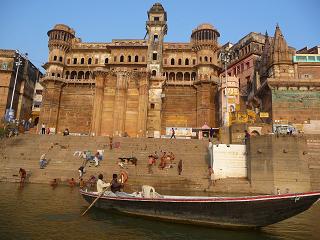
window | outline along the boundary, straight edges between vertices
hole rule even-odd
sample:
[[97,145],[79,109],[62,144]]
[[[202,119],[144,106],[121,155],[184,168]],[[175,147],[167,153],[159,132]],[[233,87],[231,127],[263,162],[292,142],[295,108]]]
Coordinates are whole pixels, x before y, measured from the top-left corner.
[[60,74],[58,72],[57,77],[60,77]]
[[182,60],[180,59],[178,59],[178,65],[181,65],[182,64]]
[[208,57],[206,56],[204,58],[206,63],[207,61],[208,63]]
[[244,70],[244,64],[242,62],[241,67],[241,72],[245,71]]
[[120,62],[124,62],[124,56],[120,56]]
[[175,65],[175,61],[172,57],[171,61],[171,65]]
[[99,60],[96,58],[95,60],[95,64],[98,64]]
[[152,72],[152,76],[156,76],[156,70],[153,70]]
[[196,59],[193,59],[193,65],[196,65]]
[[105,64],[108,64],[108,60],[109,62],[108,58],[105,58]]
[[77,58],[74,58],[73,60],[73,64],[77,64]]
[[114,56],[114,62],[118,61],[117,60],[117,56]]
[[61,63],[63,60],[63,59],[60,55],[59,60]]
[[155,104],[153,103],[151,103],[150,106],[151,109],[154,109],[155,108]]
[[157,60],[157,53],[153,53],[153,60]]
[[84,58],[81,58],[81,62],[79,63],[84,64]]
[[250,66],[250,62],[247,62],[246,65],[246,69],[249,69]]
[[57,60],[57,56],[54,56],[53,60],[56,61]]
[[159,39],[158,40],[158,35],[156,33],[154,36],[154,40],[156,43]]
[[138,56],[135,56],[135,62],[138,62],[139,58]]
[[212,62],[212,57],[210,57],[210,62]]
[[42,95],[42,90],[38,90],[37,88],[36,93],[36,94],[41,95]]
[[131,62],[131,56],[129,54],[128,58],[128,62]]
[[189,59],[187,59],[189,58],[185,59],[185,65],[189,65]]
[[55,73],[50,74],[53,76],[55,76]]
[[145,56],[142,56],[142,62],[145,62]]
[[67,59],[67,64],[70,64],[70,58]]
[[167,59],[164,59],[164,64],[167,64]]
[[159,17],[154,17],[154,21],[159,21]]
[[200,57],[200,62],[202,62],[202,57]]
[[92,58],[89,58],[88,60],[88,64],[92,64]]

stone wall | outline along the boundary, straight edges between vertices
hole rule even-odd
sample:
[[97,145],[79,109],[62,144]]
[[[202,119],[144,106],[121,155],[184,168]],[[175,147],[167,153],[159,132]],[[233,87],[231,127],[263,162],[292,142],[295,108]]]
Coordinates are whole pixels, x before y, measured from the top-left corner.
[[162,109],[162,133],[165,133],[165,127],[197,127],[196,122],[197,124],[197,110],[196,112],[197,105],[196,94],[196,89],[192,86],[169,86],[164,89],[165,98],[163,98]]
[[272,116],[273,120],[288,120],[288,122],[300,123],[304,123],[305,121],[314,120],[320,120],[320,91],[314,91],[305,89],[305,91],[299,90],[284,90],[286,91],[278,90],[272,90]]
[[93,107],[94,90],[94,86],[86,85],[74,84],[70,84],[63,87],[61,96],[58,121],[58,126],[57,131],[61,133],[64,129],[68,128],[70,132],[73,132],[89,134],[91,127],[91,122]]
[[[307,152],[308,152],[307,138],[305,137],[288,136],[288,135],[278,137],[273,135],[263,135],[265,136],[252,137],[247,147],[248,157],[249,180],[254,191],[269,193],[276,193],[278,188],[283,193],[288,191],[291,192],[301,192],[315,190],[312,186],[311,182],[315,181],[314,176],[310,175],[309,161]],[[319,176],[320,171],[318,173]]]

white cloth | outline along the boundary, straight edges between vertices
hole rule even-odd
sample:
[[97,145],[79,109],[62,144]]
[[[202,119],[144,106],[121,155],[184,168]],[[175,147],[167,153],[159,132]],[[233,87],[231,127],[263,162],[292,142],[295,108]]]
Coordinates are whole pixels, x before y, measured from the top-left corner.
[[97,191],[98,193],[102,193],[104,189],[105,188],[110,186],[110,183],[105,183],[103,180],[99,179],[98,178],[97,185]]

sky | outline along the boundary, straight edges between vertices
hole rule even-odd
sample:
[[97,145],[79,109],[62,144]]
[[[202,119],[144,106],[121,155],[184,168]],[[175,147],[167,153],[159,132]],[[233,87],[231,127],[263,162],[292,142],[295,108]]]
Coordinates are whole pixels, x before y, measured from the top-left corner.
[[[31,61],[44,72],[40,65],[46,62],[48,54],[48,42],[47,31],[53,28],[55,24],[62,23],[68,25],[76,31],[76,36],[81,38],[83,42],[109,42],[113,39],[143,39],[145,35],[145,22],[147,18],[147,12],[156,1],[144,0],[51,0],[3,0],[0,6],[0,49],[17,49],[23,53],[27,53]],[[319,20],[320,1],[316,0],[238,0],[221,1],[213,0],[158,0],[163,6],[167,12],[168,20],[168,33],[165,38],[165,42],[189,42],[192,29],[203,23],[211,23],[221,34],[219,41],[221,45],[227,42],[235,43],[250,32],[259,32],[264,33],[268,31],[269,35],[273,35],[277,22],[289,45],[298,50],[306,46],[312,47],[320,44],[320,33]]]

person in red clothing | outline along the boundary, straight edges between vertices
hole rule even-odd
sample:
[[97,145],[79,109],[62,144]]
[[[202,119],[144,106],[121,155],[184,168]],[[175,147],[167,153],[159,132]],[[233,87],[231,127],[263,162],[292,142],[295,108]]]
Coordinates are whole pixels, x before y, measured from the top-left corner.
[[23,184],[25,181],[26,177],[26,173],[25,169],[21,168],[20,168],[19,172],[20,178],[20,184]]

